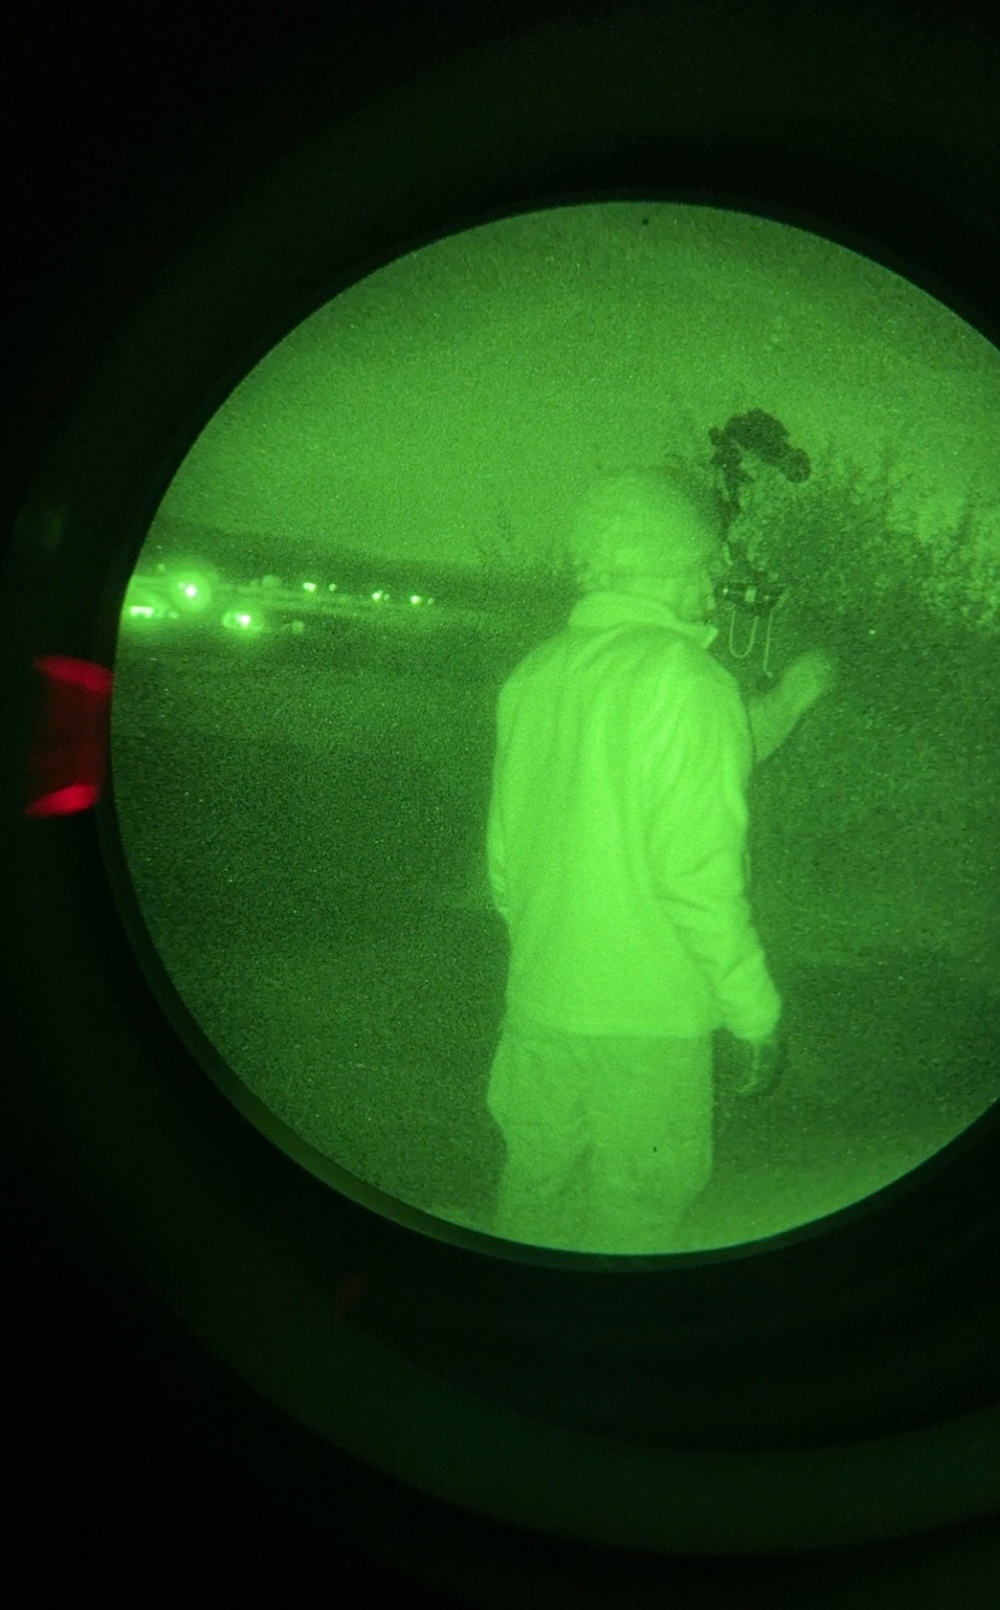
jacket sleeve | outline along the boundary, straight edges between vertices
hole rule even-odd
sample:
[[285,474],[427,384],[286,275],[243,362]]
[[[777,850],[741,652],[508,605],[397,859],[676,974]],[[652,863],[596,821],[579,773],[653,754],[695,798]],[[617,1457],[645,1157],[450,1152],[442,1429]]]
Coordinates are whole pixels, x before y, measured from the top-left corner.
[[679,935],[713,990],[722,1024],[741,1039],[762,1038],[771,1032],[780,1018],[782,1002],[769,973],[748,901],[747,812],[746,789],[752,767],[753,751],[748,715],[734,679],[720,669],[718,674],[695,676],[658,703],[661,709],[646,752],[647,845],[654,892],[664,904]]

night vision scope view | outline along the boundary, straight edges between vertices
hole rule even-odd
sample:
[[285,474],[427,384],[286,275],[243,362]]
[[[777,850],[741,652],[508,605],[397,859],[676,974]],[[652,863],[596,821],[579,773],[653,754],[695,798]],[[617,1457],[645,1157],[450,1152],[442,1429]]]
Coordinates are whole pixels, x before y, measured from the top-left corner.
[[192,446],[156,512],[124,598],[115,662],[111,768],[124,854],[143,917],[176,992],[242,1087],[313,1149],[331,1182],[357,1180],[447,1221],[529,1246],[606,1254],[700,1252],[794,1230],[887,1188],[967,1129],[1000,1095],[1000,859],[997,834],[1000,599],[1000,361],[992,343],[942,302],[861,252],[785,224],[712,207],[630,202],[566,206],[493,221],[419,248],[332,297],[250,371]]

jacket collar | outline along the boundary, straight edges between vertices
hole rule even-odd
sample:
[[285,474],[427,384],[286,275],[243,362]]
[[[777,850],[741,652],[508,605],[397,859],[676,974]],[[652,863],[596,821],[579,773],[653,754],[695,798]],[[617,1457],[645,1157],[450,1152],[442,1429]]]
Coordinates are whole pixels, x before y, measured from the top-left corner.
[[706,621],[691,623],[679,620],[668,606],[659,602],[625,593],[610,591],[595,591],[579,599],[573,608],[568,625],[589,630],[603,630],[620,626],[651,623],[667,627],[707,649],[719,635],[719,628]]

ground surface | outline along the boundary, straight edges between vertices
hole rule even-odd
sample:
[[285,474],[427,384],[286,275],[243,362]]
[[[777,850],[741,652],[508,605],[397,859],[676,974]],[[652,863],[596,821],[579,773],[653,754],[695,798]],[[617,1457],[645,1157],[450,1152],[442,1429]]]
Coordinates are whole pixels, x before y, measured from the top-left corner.
[[[128,869],[158,953],[186,1008],[244,1086],[324,1157],[397,1198],[475,1228],[487,1228],[503,1154],[503,1142],[485,1107],[487,1077],[502,1018],[507,951],[504,925],[483,906],[478,850],[491,765],[493,689],[452,678],[333,676],[320,656],[238,674],[224,659],[136,656],[121,663],[112,754],[116,799]],[[687,1224],[690,1247],[728,1245],[809,1222],[889,1185],[959,1135],[1000,1096],[993,1051],[1000,1028],[1000,944],[991,936],[988,893],[975,875],[994,836],[967,814],[964,833],[950,832],[881,783],[885,809],[897,811],[888,857],[862,831],[848,844],[831,809],[794,805],[799,774],[819,771],[824,734],[818,721],[756,776],[751,806],[754,913],[785,1007],[790,1057],[781,1083],[767,1095],[742,1101],[733,1091],[735,1045],[725,1033],[716,1037],[717,1092],[715,1177]]]
[[[504,1147],[485,1105],[487,1079],[502,1009],[504,933],[489,917],[428,911],[420,927],[338,947],[217,950],[174,979],[200,1024],[251,1091],[319,1152],[393,1196],[477,1229],[486,1229]],[[689,1248],[725,1245],[781,1231],[838,1210],[899,1178],[973,1123],[1000,1094],[993,1053],[1000,1027],[1000,1012],[912,958],[903,956],[853,971],[801,965],[785,987],[790,1056],[781,1083],[765,1095],[742,1099],[733,1089],[733,1041],[718,1035],[715,1176],[688,1223]]]

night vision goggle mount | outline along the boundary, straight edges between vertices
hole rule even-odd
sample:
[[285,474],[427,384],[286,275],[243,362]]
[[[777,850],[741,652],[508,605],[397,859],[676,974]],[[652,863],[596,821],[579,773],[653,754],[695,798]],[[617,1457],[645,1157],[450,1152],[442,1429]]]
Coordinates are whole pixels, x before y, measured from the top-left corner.
[[[733,533],[733,525],[740,513],[741,488],[754,479],[742,466],[743,455],[749,451],[767,466],[777,469],[790,482],[804,482],[811,475],[811,463],[804,450],[791,446],[786,425],[764,411],[757,409],[730,418],[724,427],[709,429],[709,437],[715,450],[710,462],[720,472],[724,488],[725,543],[730,571],[716,592],[720,601],[732,605],[728,646],[735,659],[745,659],[753,649],[759,619],[768,620],[763,669],[766,676],[772,675],[768,665],[773,611],[788,589],[751,562],[745,542]],[[733,642],[733,629],[737,609],[752,617],[750,642],[744,651],[737,654]]]

